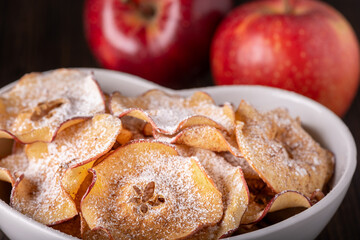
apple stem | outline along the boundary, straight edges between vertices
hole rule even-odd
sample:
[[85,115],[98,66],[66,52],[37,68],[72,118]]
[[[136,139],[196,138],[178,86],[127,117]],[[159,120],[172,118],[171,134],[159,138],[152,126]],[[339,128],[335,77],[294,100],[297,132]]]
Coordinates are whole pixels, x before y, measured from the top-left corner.
[[138,9],[138,10],[144,18],[149,19],[150,19],[156,14],[155,9],[152,5],[148,4],[143,4],[139,3],[139,0],[120,0],[123,4],[127,4],[130,6],[134,7],[134,8]]
[[137,0],[120,0],[121,3],[129,5],[134,7],[138,7],[139,4]]
[[289,0],[283,0],[285,11],[286,14],[292,14],[294,12],[293,1]]
[[121,2],[125,4],[129,4],[138,5],[138,1],[134,0],[120,0]]

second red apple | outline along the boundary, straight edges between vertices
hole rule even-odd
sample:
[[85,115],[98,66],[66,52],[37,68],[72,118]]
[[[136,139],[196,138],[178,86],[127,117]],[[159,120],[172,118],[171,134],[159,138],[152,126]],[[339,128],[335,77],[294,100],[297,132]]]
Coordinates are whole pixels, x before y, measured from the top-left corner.
[[358,41],[350,25],[339,12],[322,2],[309,0],[264,0],[262,1],[253,1],[238,7],[229,14],[219,27],[215,36],[212,46],[212,54],[211,59],[213,75],[217,84],[257,84],[282,88],[300,93],[313,99],[323,104],[342,117],[352,102],[357,91],[359,80],[359,50]]

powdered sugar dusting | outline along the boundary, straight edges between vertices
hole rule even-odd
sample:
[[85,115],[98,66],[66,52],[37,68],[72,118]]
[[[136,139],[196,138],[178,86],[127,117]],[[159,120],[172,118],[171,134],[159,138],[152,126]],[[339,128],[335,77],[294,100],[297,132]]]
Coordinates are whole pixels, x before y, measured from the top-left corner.
[[[322,189],[332,173],[333,169],[332,155],[312,139],[311,136],[302,129],[299,121],[292,119],[288,113],[282,109],[278,109],[265,114],[260,113],[243,101],[238,108],[237,115],[246,125],[237,127],[237,138],[240,149],[251,166],[258,172],[260,176],[274,191],[278,193],[285,190],[295,190],[303,193],[309,197],[316,189]],[[318,165],[320,158],[322,163]]]
[[149,116],[156,126],[157,129],[164,133],[171,134],[176,133],[181,126],[184,125],[194,117],[200,117],[207,118],[203,121],[211,121],[220,127],[220,126],[230,132],[234,129],[234,120],[226,111],[231,106],[227,104],[226,108],[217,106],[215,105],[210,97],[203,99],[197,99],[195,94],[189,98],[184,98],[174,95],[169,95],[159,90],[152,90],[136,98],[126,97],[122,96],[120,93],[114,93],[112,97],[111,106],[112,110],[115,115],[119,115],[131,109],[141,109]]
[[[136,144],[140,144],[138,148],[130,149],[134,151],[113,155],[94,168],[97,175],[97,179],[94,188],[101,184],[101,198],[96,189],[93,194],[89,194],[84,201],[82,208],[86,220],[91,228],[100,227],[107,228],[115,239],[139,239],[143,238],[156,239],[163,239],[185,237],[204,225],[214,224],[222,218],[222,207],[221,196],[213,186],[202,182],[201,172],[193,158],[186,158],[174,155],[162,154],[158,152],[154,143],[134,143],[123,147],[124,151]],[[147,203],[137,202],[133,199],[140,196],[134,189],[134,185],[143,192],[149,182],[154,182],[155,187],[154,194]],[[165,201],[153,206],[150,201],[156,201],[156,196],[162,196]],[[146,148],[146,151],[138,152],[142,147]],[[163,149],[159,151],[166,151],[166,144]],[[107,177],[109,172],[112,172],[111,177]],[[96,216],[92,222],[91,215]]]
[[25,171],[28,166],[28,160],[23,150],[20,151],[20,150],[0,160],[0,167],[4,168],[10,171],[15,177],[19,176]]
[[91,120],[73,127],[68,128],[61,132],[55,140],[47,145],[49,155],[51,155],[61,164],[67,163],[68,167],[75,166],[84,162],[87,160],[103,154],[106,150],[110,149],[113,144],[115,139],[121,128],[121,121],[113,116],[106,114],[96,116]]
[[61,132],[52,143],[36,143],[29,145],[26,150],[26,154],[29,160],[29,167],[25,170],[23,178],[15,189],[15,193],[12,199],[12,206],[23,213],[30,216],[36,220],[45,224],[49,224],[69,218],[77,214],[74,202],[71,198],[64,190],[61,183],[62,178],[66,170],[74,166],[79,166],[90,160],[95,160],[110,149],[114,143],[117,135],[121,128],[121,124],[120,120],[110,115],[96,115],[93,119],[70,127]]
[[206,228],[195,235],[195,239],[217,239],[235,229],[237,229],[240,224],[241,219],[246,209],[248,202],[248,196],[246,188],[246,184],[242,176],[241,171],[238,167],[235,167],[230,164],[221,156],[211,151],[198,148],[190,148],[182,146],[176,146],[182,156],[195,156],[204,168],[206,172],[213,180],[217,188],[222,192],[224,208],[224,216],[222,221],[215,226]]
[[[90,74],[74,70],[61,69],[38,75],[34,73],[26,75],[9,91],[2,94],[1,97],[5,107],[6,116],[2,115],[6,120],[0,122],[0,128],[9,130],[16,135],[25,134],[37,129],[49,128],[50,134],[53,135],[63,122],[78,117],[90,117],[97,113],[101,113],[105,111],[105,106],[102,93],[97,84]],[[36,114],[41,114],[41,110],[47,111],[38,117]]]
[[203,166],[207,174],[213,179],[216,186],[222,193],[223,191],[224,179],[229,175],[233,174],[233,172],[236,168],[232,166],[227,162],[219,155],[211,151],[203,149],[197,148],[191,148],[183,146],[177,146],[179,153],[183,156],[190,157],[194,156],[198,158],[199,163]]

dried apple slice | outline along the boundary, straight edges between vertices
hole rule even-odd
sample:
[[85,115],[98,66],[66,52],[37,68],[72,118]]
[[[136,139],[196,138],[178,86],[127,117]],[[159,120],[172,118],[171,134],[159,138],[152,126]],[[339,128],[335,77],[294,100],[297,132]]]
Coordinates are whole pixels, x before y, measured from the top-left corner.
[[333,170],[333,155],[328,151],[324,149],[307,133],[302,128],[299,122],[291,118],[285,110],[278,110],[263,114],[260,113],[247,103],[242,100],[236,113],[236,118],[240,121],[236,127],[236,134],[239,147],[244,157],[263,180],[276,194],[286,190],[292,190],[300,192],[309,197],[317,189],[323,189]]
[[100,114],[85,122],[69,127],[58,134],[56,139],[50,143],[39,142],[27,145],[25,151],[29,161],[29,165],[23,174],[16,183],[11,198],[11,205],[16,209],[26,215],[44,224],[49,225],[57,224],[72,218],[78,213],[74,199],[76,193],[87,174],[87,168],[91,167],[93,162],[111,149],[121,129],[121,123],[119,119],[109,114]]
[[[67,168],[62,179],[62,185],[66,191],[68,193],[74,198],[81,184],[88,173],[87,171],[98,158],[108,152],[115,142],[117,137],[121,131],[122,127],[120,120],[108,114],[99,114],[85,124],[80,125],[78,129],[66,129],[63,138],[57,138],[55,143],[57,149],[61,149],[60,154],[66,151],[67,157],[65,161],[65,155],[62,164],[64,168]],[[49,144],[51,147],[53,144]],[[77,144],[79,146],[75,148]]]
[[21,78],[17,84],[10,90],[0,95],[1,114],[0,115],[0,137],[7,138],[14,138],[24,143],[31,143],[37,141],[49,142],[53,140],[56,134],[60,131],[74,124],[81,122],[97,113],[101,113],[105,112],[105,105],[102,92],[92,75],[75,70],[60,69],[45,73],[34,73],[28,74]]
[[[59,175],[54,174],[53,169],[48,169],[48,172],[44,169],[40,172],[38,168],[34,169],[33,165],[30,161],[29,167],[27,171],[17,179],[12,191],[10,199],[10,203],[13,208],[37,221],[46,225],[54,225],[69,220],[78,214],[77,210],[72,198],[61,188],[61,180]],[[38,175],[28,173],[32,170],[36,170]],[[36,164],[40,165],[42,164],[38,163]],[[46,172],[48,176],[45,175]]]
[[26,154],[25,156],[25,152],[21,146],[21,148],[16,145],[15,144],[16,148],[14,147],[13,153],[4,158],[0,160],[0,181],[5,181],[11,183],[13,187],[15,183],[15,182],[18,177],[22,175],[28,166],[28,160]]
[[[256,171],[253,170],[245,159],[241,157],[237,157],[229,153],[225,153],[221,154],[226,160],[234,166],[240,166],[243,171],[246,182],[249,189],[249,204],[245,213],[241,221],[241,224],[251,224],[259,222],[262,218],[266,216],[268,212],[277,211],[283,209],[297,207],[310,207],[309,199],[305,197],[300,193],[292,191],[285,191],[281,192],[287,194],[278,194],[278,196],[267,186],[259,176]],[[287,200],[287,204],[284,204],[284,199]]]
[[104,229],[109,232],[114,239],[175,239],[187,237],[204,227],[218,223],[222,219],[223,211],[222,195],[216,188],[196,160],[192,158],[181,157],[173,147],[164,143],[143,140],[120,147],[101,162],[92,168],[93,178],[93,184],[89,189],[81,204],[81,210],[84,218],[90,229]]
[[234,111],[231,105],[227,103],[222,107],[217,106],[209,95],[203,92],[195,92],[189,99],[174,95],[170,95],[160,90],[151,90],[140,96],[134,98],[130,97],[126,97],[117,92],[112,94],[110,106],[113,114],[121,117],[127,115],[141,119],[150,123],[158,132],[169,135],[172,135],[187,127],[206,124],[229,132],[232,132],[234,128]]
[[290,190],[286,190],[277,194],[270,200],[266,202],[258,202],[255,200],[255,196],[251,194],[250,203],[248,208],[244,215],[243,219],[241,220],[241,224],[252,224],[258,222],[264,218],[268,213],[278,211],[284,209],[293,208],[298,207],[307,208],[311,207],[311,202],[309,198],[302,194],[298,192]]
[[[15,148],[14,146],[18,146],[13,140],[9,139],[0,139],[0,181],[2,181],[10,183],[14,185],[16,177],[15,178],[14,172],[22,166],[22,165],[18,163],[22,162],[18,160],[21,160],[16,156],[12,156],[10,155],[15,155],[17,152],[17,147]],[[21,149],[22,151],[22,148],[18,148]]]
[[204,168],[206,172],[214,182],[216,186],[221,192],[223,197],[224,211],[224,215],[222,221],[217,224],[218,225],[208,227],[195,234],[191,239],[217,239],[228,236],[238,228],[241,220],[249,202],[249,195],[247,185],[240,167],[235,167],[230,164],[221,156],[211,151],[198,148],[190,148],[183,146],[176,146],[181,155],[189,157],[193,156],[197,157],[200,163]]
[[[303,129],[299,118],[293,119],[290,115],[287,110],[278,108],[267,113],[267,114],[279,127],[277,132],[276,139],[281,142],[282,142],[288,153],[291,158],[298,161],[304,162],[301,166],[307,171],[311,183],[315,186],[311,187],[304,187],[307,191],[296,189],[310,197],[314,191],[322,190],[333,174],[334,170],[334,155],[329,151],[323,148]],[[297,171],[298,166],[290,166]]]
[[160,137],[160,135],[155,135],[155,138],[164,141],[168,141],[174,144],[181,144],[189,146],[194,147],[205,149],[218,152],[223,152],[228,151],[237,156],[242,156],[242,155],[238,148],[236,141],[235,136],[230,136],[225,132],[211,126],[202,125],[198,126],[189,127],[185,129],[178,133],[175,137],[171,138],[167,138],[166,135]]

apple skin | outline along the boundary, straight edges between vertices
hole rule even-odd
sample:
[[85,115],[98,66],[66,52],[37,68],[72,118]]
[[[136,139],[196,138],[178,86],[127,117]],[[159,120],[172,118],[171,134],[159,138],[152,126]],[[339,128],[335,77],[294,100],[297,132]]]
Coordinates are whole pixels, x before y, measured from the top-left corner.
[[212,37],[219,23],[232,6],[232,0],[127,0],[127,4],[125,0],[88,0],[85,2],[84,17],[85,31],[89,45],[96,58],[103,67],[134,74],[165,86],[176,88],[184,87],[191,81],[193,77],[209,68],[209,52]]
[[313,99],[328,107],[338,115],[343,116],[349,107],[357,91],[359,80],[359,47],[357,38],[351,26],[341,14],[331,7],[320,1],[302,0],[287,1],[277,0],[254,1],[240,6],[231,12],[220,25],[214,37],[211,48],[211,66],[215,83],[220,85],[239,84],[247,84],[264,85],[281,88],[297,92]]

